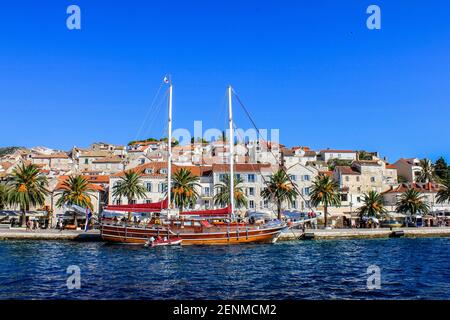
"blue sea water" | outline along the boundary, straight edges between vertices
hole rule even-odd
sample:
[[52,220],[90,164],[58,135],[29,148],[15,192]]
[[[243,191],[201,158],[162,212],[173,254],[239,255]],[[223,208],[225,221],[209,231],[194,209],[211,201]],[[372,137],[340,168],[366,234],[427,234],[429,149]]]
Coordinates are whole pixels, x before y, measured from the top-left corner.
[[[251,245],[204,247],[199,246],[185,247],[162,247],[149,249],[139,246],[113,245],[101,243],[90,243],[39,241],[0,241],[0,299],[314,299],[450,299],[450,238],[406,239],[392,239],[282,242],[274,245]],[[69,290],[67,286],[67,268],[72,265],[78,265],[81,271],[81,288]],[[380,288],[371,290],[367,288],[367,268],[373,264],[380,268],[381,279]]]

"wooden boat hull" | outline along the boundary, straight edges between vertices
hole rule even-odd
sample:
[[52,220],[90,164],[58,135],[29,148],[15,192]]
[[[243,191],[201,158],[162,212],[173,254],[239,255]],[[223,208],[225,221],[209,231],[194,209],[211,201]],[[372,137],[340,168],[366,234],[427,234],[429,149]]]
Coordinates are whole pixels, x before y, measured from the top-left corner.
[[[180,232],[175,235],[182,239],[182,245],[224,245],[250,243],[272,243],[276,242],[280,234],[285,227],[282,226],[248,230],[236,230],[216,232]],[[130,244],[145,244],[150,237],[164,236],[168,231],[152,228],[145,228],[129,227],[109,225],[102,225],[101,230],[102,239],[108,242]]]

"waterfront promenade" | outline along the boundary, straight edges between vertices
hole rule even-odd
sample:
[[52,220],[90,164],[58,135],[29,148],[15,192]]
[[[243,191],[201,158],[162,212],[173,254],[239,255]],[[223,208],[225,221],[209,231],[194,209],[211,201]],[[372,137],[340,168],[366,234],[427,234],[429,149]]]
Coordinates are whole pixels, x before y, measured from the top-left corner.
[[[450,227],[432,228],[413,228],[397,228],[391,229],[387,228],[371,229],[332,229],[328,230],[320,229],[308,229],[304,232],[301,230],[293,229],[281,234],[279,241],[308,240],[345,239],[362,239],[379,238],[402,237],[450,237]],[[22,229],[4,229],[0,231],[0,240],[61,240],[84,241],[101,241],[99,230],[91,230],[87,232],[76,230],[67,230],[61,231],[52,229],[50,230],[43,230],[29,231]]]
[[85,241],[101,241],[99,230],[91,230],[86,232],[79,230],[63,230],[63,231],[52,229],[35,230],[33,231],[22,229],[0,229],[0,240],[62,240]]
[[364,239],[377,238],[402,237],[450,237],[450,227],[414,228],[410,227],[408,228],[393,228],[392,230],[388,228],[368,229],[362,229],[358,228],[350,229],[332,229],[328,230],[322,229],[308,229],[304,232],[301,230],[295,230],[293,229],[281,234],[279,240],[283,241],[301,239],[313,239],[317,240],[332,239],[357,239],[359,238]]

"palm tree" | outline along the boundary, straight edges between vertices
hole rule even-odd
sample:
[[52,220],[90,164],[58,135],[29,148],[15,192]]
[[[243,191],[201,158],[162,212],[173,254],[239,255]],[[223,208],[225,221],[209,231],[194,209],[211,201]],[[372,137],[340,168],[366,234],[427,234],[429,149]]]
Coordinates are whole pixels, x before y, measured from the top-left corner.
[[442,185],[440,189],[437,194],[437,203],[439,203],[450,202],[450,177],[449,177],[444,181],[443,180]]
[[[77,205],[84,208],[89,208],[93,212],[94,208],[91,200],[91,196],[90,192],[94,191],[86,179],[81,176],[72,176],[63,182],[61,189],[63,190],[55,194],[60,196],[56,203],[56,207],[62,207],[65,205]],[[77,215],[78,214],[74,213],[74,225],[77,226]]]
[[[231,183],[229,174],[223,176],[223,181],[214,185],[214,187],[217,191],[214,197],[214,204],[222,206],[230,205],[231,201],[230,192],[230,183]],[[241,184],[243,183],[243,179],[234,175],[234,201],[237,207],[247,207],[247,199],[243,191]]]
[[279,220],[281,220],[282,202],[287,201],[292,205],[298,195],[298,191],[296,190],[295,186],[288,176],[284,170],[280,169],[271,176],[269,181],[265,181],[266,187],[262,190],[261,195],[264,199],[268,200],[275,201],[277,205],[277,215]]
[[0,210],[2,210],[6,207],[7,203],[8,192],[9,190],[8,186],[4,183],[0,183]]
[[432,163],[429,159],[421,159],[420,162],[421,171],[417,179],[418,182],[426,183],[433,182],[437,181],[437,176],[435,172],[435,170]]
[[378,217],[387,212],[387,211],[384,206],[383,199],[382,195],[375,191],[369,191],[368,193],[364,194],[363,199],[363,205],[359,210],[360,217],[366,216],[371,217]]
[[183,168],[179,168],[174,174],[172,178],[173,182],[171,190],[173,202],[179,207],[181,213],[183,212],[184,208],[195,203],[199,195],[196,189],[196,186],[200,188],[199,179],[196,175],[195,177],[190,170]]
[[[130,170],[129,171],[125,171],[124,175],[120,179],[113,187],[113,191],[112,194],[114,198],[118,198],[127,197],[127,204],[132,204],[132,200],[136,198],[142,198],[146,197],[146,189],[141,181],[141,173]],[[128,213],[128,221],[132,220],[131,219],[131,212]]]
[[49,194],[49,192],[46,188],[48,185],[47,177],[43,176],[40,171],[39,167],[33,164],[29,164],[27,165],[23,163],[13,170],[12,174],[8,179],[8,184],[10,189],[8,193],[7,202],[14,206],[19,206],[22,213],[21,220],[21,225],[25,227],[26,221],[26,212],[29,211],[31,206],[42,206],[45,202],[45,196]]
[[322,204],[324,208],[324,219],[325,229],[327,226],[328,206],[340,206],[341,201],[340,196],[338,184],[329,176],[324,174],[319,174],[314,181],[312,186],[310,195],[311,203],[315,208],[321,204]]
[[415,216],[418,212],[424,213],[428,213],[430,208],[426,201],[424,196],[420,194],[420,192],[412,188],[409,188],[401,195],[396,204],[396,211],[400,213],[409,214],[410,217]]

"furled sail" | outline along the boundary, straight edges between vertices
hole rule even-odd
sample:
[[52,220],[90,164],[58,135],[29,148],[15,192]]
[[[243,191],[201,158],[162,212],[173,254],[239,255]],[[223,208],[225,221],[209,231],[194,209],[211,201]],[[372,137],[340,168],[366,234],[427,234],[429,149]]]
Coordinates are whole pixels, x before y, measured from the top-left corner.
[[231,214],[231,209],[230,207],[226,207],[226,208],[210,210],[190,211],[180,213],[180,215],[186,215],[205,216],[226,216],[230,214]]
[[164,200],[159,202],[153,203],[140,204],[120,205],[110,205],[106,206],[105,210],[112,211],[136,212],[157,212],[168,208],[168,202],[167,198]]

